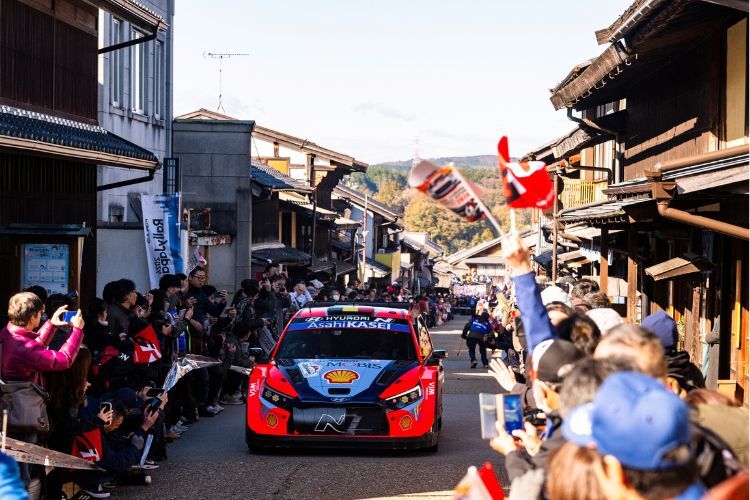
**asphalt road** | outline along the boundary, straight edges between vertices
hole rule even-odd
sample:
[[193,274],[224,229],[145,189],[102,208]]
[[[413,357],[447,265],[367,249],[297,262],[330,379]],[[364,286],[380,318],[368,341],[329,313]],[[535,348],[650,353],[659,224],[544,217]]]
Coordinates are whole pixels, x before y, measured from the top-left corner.
[[[352,499],[404,497],[411,498],[449,498],[454,487],[470,465],[479,465],[489,460],[498,468],[502,461],[500,456],[489,448],[487,442],[481,441],[478,401],[478,392],[497,392],[499,387],[483,368],[470,370],[465,345],[458,336],[465,320],[459,319],[431,331],[436,348],[446,349],[449,355],[444,364],[446,371],[444,390],[444,417],[438,452],[371,452],[333,451],[313,452],[306,450],[253,454],[247,450],[244,440],[244,406],[227,406],[225,411],[216,417],[199,421],[180,440],[168,446],[168,459],[153,473],[151,486],[122,486],[113,491],[113,498],[185,499],[250,498],[254,499],[279,498],[299,500],[311,498]],[[456,348],[461,345],[461,355],[456,357]]]

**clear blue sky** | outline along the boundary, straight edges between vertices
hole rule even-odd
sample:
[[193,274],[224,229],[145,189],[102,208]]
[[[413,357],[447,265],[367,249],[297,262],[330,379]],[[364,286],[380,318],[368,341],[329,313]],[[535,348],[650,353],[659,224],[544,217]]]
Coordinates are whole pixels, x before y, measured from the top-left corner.
[[279,0],[275,1],[217,0],[177,2],[175,22],[175,115],[203,107],[216,110],[218,102],[218,62],[203,58],[203,52],[247,52],[251,55],[224,62],[224,107],[227,114],[243,119],[252,119],[264,126],[304,138],[370,163],[412,158],[415,136],[420,138],[420,157],[496,154],[496,142],[502,133],[510,136],[511,154],[518,156],[574,127],[563,111],[555,112],[549,100],[549,91],[577,63],[598,55],[606,47],[597,45],[593,31],[609,26],[633,0]]

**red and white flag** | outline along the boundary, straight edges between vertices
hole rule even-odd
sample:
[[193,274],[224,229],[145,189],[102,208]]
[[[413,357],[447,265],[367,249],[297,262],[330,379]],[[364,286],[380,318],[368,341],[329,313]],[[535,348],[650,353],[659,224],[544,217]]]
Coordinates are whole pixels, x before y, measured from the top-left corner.
[[133,360],[134,364],[148,364],[154,362],[162,357],[160,350],[157,334],[151,325],[149,326],[133,337],[134,345]]
[[71,455],[78,457],[90,462],[97,462],[101,460],[103,451],[101,432],[97,427],[96,429],[77,435],[74,437]]
[[455,167],[451,166],[439,167],[427,161],[422,160],[413,164],[408,180],[409,186],[417,189],[446,208],[452,211],[468,222],[475,222],[488,216],[489,211],[479,198],[478,189],[463,177]]
[[537,161],[521,162],[511,162],[509,153],[508,138],[503,135],[498,144],[498,160],[506,203],[512,208],[537,208],[545,210],[553,205],[555,198],[553,184],[544,162]]

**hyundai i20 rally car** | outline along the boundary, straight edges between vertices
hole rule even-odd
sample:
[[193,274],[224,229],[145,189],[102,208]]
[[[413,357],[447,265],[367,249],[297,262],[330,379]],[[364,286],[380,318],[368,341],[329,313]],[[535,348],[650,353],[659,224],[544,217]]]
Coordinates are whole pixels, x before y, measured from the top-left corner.
[[246,439],[249,448],[302,446],[327,447],[349,447],[372,446],[396,449],[437,449],[442,413],[443,351],[433,350],[429,332],[420,318],[414,325],[405,310],[390,307],[333,306],[304,308],[293,317],[268,359],[256,364],[250,376],[247,398]]

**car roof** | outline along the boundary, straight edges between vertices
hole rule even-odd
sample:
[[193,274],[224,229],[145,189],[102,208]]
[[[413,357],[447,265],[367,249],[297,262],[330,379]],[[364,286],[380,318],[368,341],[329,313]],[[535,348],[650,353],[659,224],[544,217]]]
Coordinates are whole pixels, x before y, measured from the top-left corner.
[[363,305],[338,305],[337,306],[302,308],[295,318],[325,317],[328,316],[343,316],[356,314],[369,316],[373,318],[392,318],[396,319],[409,320],[408,312],[400,308],[382,307],[378,307]]

